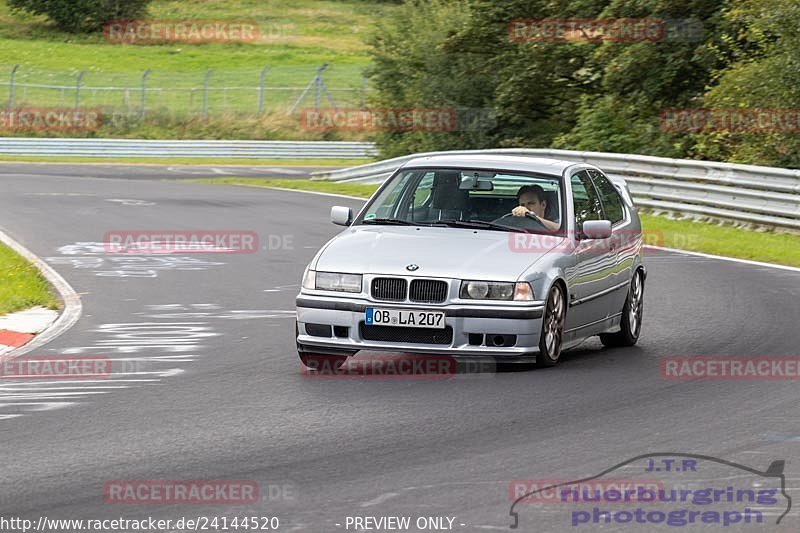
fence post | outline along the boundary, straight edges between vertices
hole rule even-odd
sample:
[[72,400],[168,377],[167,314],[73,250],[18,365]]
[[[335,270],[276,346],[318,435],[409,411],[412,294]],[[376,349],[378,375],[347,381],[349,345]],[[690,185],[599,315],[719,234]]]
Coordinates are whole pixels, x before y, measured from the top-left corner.
[[[317,70],[315,76],[306,88],[302,92],[291,108],[288,114],[293,115],[296,109],[311,89],[313,86],[315,89],[315,111],[318,111],[319,101],[320,89],[325,88],[324,82],[322,80],[322,74],[329,64],[323,63]],[[327,95],[329,100],[332,102],[330,95]]]
[[149,76],[152,70],[148,68],[143,74],[141,80],[141,90],[140,113],[140,120],[143,120],[145,118],[146,108],[146,81]]
[[260,78],[259,90],[258,103],[258,112],[260,115],[263,111],[264,99],[265,81],[266,75],[269,70],[269,66],[265,66],[261,71]]
[[321,72],[326,66],[324,63],[323,66],[318,70],[315,78],[314,91],[314,109],[315,113],[319,111],[320,96],[321,88]]
[[208,69],[205,74],[203,83],[202,104],[202,117],[203,119],[207,118],[207,106],[208,86],[209,80],[212,73],[212,69]]
[[14,90],[15,74],[18,69],[19,65],[17,64],[12,67],[10,75],[9,88],[9,98],[7,108],[9,110],[13,109],[14,101]]
[[75,109],[79,109],[80,99],[80,89],[83,77],[87,71],[83,70],[78,74],[76,81],[76,86],[75,105]]

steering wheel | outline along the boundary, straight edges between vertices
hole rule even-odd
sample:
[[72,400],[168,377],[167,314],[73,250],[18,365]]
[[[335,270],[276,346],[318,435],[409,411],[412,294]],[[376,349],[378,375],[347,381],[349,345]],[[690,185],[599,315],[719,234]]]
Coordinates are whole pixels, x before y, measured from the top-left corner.
[[493,222],[498,222],[509,217],[513,217],[516,219],[520,219],[529,220],[537,224],[543,228],[547,229],[546,227],[538,218],[530,216],[520,217],[515,217],[511,212],[502,216]]

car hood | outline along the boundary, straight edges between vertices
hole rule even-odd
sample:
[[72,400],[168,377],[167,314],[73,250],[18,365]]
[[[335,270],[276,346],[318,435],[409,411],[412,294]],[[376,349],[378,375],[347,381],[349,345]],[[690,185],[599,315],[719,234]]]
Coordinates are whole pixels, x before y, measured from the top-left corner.
[[[355,226],[345,231],[330,241],[317,257],[315,269],[321,271],[400,275],[505,281],[516,281],[531,265],[543,257],[551,249],[564,239],[552,236],[546,246],[537,246],[535,250],[515,251],[512,239],[523,234],[499,231],[464,229],[460,228],[385,226]],[[407,271],[406,266],[412,264],[420,266],[416,271]]]

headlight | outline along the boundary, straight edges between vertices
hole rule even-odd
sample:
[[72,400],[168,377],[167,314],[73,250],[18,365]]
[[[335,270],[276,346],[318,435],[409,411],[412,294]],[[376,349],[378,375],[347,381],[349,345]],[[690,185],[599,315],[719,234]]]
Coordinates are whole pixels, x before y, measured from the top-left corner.
[[315,288],[319,290],[339,291],[348,292],[361,292],[362,288],[362,274],[348,274],[325,272],[315,272]]
[[490,300],[503,300],[528,301],[533,300],[533,292],[528,282],[498,282],[476,281],[462,281],[460,292],[460,298],[465,299]]

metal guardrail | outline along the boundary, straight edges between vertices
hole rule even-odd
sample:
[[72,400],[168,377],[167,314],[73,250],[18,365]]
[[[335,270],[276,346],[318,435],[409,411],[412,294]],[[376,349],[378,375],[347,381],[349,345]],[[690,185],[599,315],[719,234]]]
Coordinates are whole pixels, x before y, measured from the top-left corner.
[[626,180],[636,204],[648,208],[752,224],[800,230],[800,170],[794,170],[726,163],[675,159],[637,155],[543,149],[496,149],[494,150],[437,152],[410,155],[346,169],[314,173],[314,179],[368,183],[380,183],[402,164],[414,158],[442,154],[468,154],[483,153],[542,157],[592,164],[600,168],[612,178],[622,178]]
[[0,139],[0,155],[11,155],[103,157],[144,157],[157,158],[180,157],[200,157],[220,159],[233,158],[303,159],[358,158],[371,158],[377,154],[374,144],[369,142],[287,141],[157,140],[64,138],[43,138],[5,137]]

